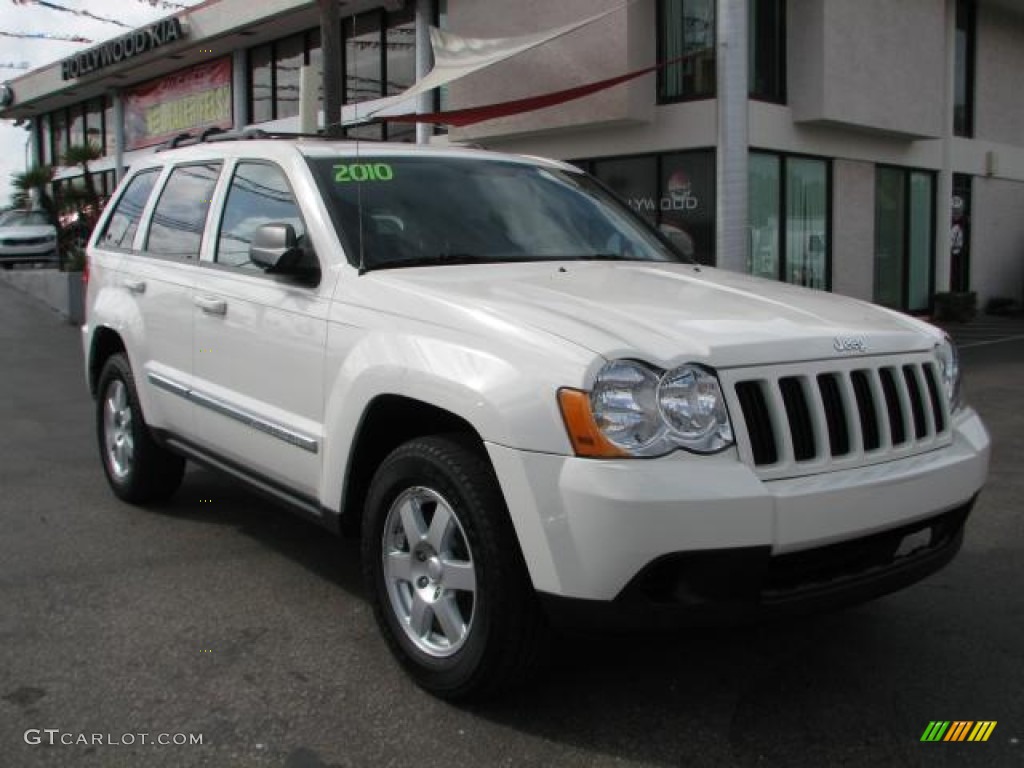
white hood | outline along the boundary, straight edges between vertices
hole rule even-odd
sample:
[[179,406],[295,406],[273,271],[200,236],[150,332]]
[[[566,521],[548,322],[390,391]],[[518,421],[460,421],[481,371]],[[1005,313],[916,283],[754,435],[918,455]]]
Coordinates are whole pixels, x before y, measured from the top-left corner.
[[48,225],[28,225],[26,226],[12,226],[0,227],[0,240],[23,240],[41,238],[49,236],[55,236],[56,231],[54,226]]
[[[485,311],[507,322],[517,322],[573,342],[607,358],[636,357],[666,368],[685,361],[704,362],[722,368],[737,366],[928,350],[942,337],[940,331],[912,318],[857,300],[711,268],[664,263],[583,261],[451,266],[381,270],[368,275],[391,295],[378,294],[378,300],[394,306],[394,291],[409,290],[409,301],[397,305],[409,316],[466,329],[469,318]],[[838,351],[837,339],[861,339],[864,350]]]

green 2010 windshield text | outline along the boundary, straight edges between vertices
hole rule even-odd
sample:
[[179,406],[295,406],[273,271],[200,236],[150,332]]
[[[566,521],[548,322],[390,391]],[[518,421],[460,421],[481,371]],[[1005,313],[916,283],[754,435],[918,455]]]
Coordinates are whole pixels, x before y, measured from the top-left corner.
[[393,179],[394,175],[392,167],[385,163],[353,163],[349,164],[339,164],[333,165],[336,183],[372,181],[389,181]]

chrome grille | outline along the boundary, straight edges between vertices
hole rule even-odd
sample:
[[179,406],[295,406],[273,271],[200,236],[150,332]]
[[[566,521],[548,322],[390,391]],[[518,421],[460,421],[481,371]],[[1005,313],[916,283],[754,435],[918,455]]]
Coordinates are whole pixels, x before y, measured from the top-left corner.
[[760,369],[744,369],[725,372],[723,378],[742,457],[764,477],[787,477],[871,464],[933,449],[950,441],[948,406],[934,358],[926,354],[908,357],[872,359],[863,358]]

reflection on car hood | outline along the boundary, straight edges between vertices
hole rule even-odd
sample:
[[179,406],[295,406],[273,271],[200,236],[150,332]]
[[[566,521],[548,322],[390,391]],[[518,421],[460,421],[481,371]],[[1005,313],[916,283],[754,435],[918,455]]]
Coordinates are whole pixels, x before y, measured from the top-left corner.
[[464,329],[485,313],[572,341],[608,358],[637,356],[666,367],[688,360],[723,367],[927,350],[941,338],[941,331],[912,318],[857,300],[716,269],[680,264],[585,261],[430,267],[372,273],[376,287],[364,296],[369,306],[396,306],[395,290],[409,293],[408,300],[398,303],[405,314]]
[[48,225],[31,225],[29,226],[14,226],[0,227],[0,239],[24,239],[45,237],[49,235],[55,235],[56,231],[55,227]]

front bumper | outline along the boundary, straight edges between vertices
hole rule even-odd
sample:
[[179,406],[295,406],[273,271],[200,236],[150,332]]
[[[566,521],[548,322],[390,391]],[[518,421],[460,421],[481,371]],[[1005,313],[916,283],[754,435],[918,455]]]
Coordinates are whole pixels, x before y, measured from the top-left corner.
[[[968,409],[956,416],[951,445],[930,452],[875,465],[798,478],[763,481],[732,452],[702,457],[678,453],[660,459],[602,461],[519,451],[487,444],[536,590],[548,598],[628,603],[664,562],[685,562],[684,573],[700,560],[699,582],[711,571],[737,583],[736,592],[698,589],[692,601],[678,599],[692,587],[673,577],[665,579],[660,594],[677,609],[700,603],[751,603],[801,603],[812,607],[842,601],[844,592],[865,592],[860,599],[904,586],[939,568],[956,553],[965,516],[986,477],[990,447],[988,435],[976,414]],[[895,540],[894,553],[908,535],[932,529],[929,550],[915,553],[913,569],[905,558],[869,565],[874,586],[866,588],[856,569],[823,580],[820,574],[791,582],[782,590],[775,579],[793,563],[823,559],[827,563],[839,551],[830,547],[860,541],[870,550],[877,534]],[[943,520],[961,521],[951,529]]]
[[0,262],[17,262],[57,260],[57,243],[54,239],[43,242],[29,244],[14,242],[7,244],[0,244]]

